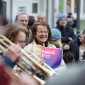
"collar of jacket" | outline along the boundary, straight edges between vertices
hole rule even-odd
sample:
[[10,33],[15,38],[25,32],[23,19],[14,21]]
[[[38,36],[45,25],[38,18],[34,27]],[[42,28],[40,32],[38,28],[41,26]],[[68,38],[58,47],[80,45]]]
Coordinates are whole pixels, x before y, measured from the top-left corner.
[[62,26],[58,25],[57,28],[63,30],[64,30],[68,31],[72,28],[67,26],[67,24],[65,28]]
[[[48,47],[48,41],[45,42],[45,47]],[[36,38],[35,40],[36,44],[38,44],[38,40]]]

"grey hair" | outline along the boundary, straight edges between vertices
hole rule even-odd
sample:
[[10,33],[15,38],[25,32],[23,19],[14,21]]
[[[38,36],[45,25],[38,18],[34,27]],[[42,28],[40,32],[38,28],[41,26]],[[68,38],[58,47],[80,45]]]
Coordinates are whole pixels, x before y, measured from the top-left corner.
[[27,14],[28,13],[21,13],[17,14],[15,18],[15,23],[18,19],[18,16],[22,14],[26,14],[28,17],[28,18],[29,20],[29,16]]

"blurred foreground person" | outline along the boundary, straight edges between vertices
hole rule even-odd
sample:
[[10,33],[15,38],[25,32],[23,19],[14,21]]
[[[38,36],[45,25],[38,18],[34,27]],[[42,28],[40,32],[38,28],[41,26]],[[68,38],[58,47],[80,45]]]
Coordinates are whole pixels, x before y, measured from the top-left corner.
[[17,77],[12,73],[11,69],[7,68],[10,67],[12,67],[14,64],[16,60],[21,54],[19,52],[21,48],[17,45],[13,44],[12,45],[8,47],[8,48],[3,51],[3,54],[0,60],[0,85],[20,85]]
[[18,76],[17,78],[14,74],[13,75],[9,68],[6,67],[2,61],[0,61],[0,85],[20,85],[19,82]]
[[13,73],[12,73],[10,69],[4,65],[4,62],[0,61],[0,85],[38,85],[37,81],[35,79],[34,80],[32,76],[25,73],[23,74],[19,77],[18,77]]
[[[45,85],[85,85],[85,62],[80,62],[82,63],[76,63],[74,66],[72,65],[69,66],[70,68],[64,72],[59,75],[60,76],[55,76],[51,78],[47,81]],[[72,66],[73,66],[73,67],[72,68]]]
[[14,43],[18,44],[18,45],[22,47],[20,48],[25,48],[23,47],[27,44],[25,43],[28,43],[28,31],[26,27],[22,26],[19,24],[7,24],[5,27],[5,29],[7,29],[6,33],[4,35],[10,40]]
[[20,82],[21,84],[19,85],[41,85],[31,76],[33,75],[28,75],[28,74],[24,72],[25,73],[21,74],[22,75],[18,78],[20,78]]
[[[0,67],[0,85],[38,85],[37,81],[30,75],[26,73],[23,73],[18,77],[15,76],[9,68],[7,69],[6,68],[6,66],[14,67],[12,66],[15,65],[15,61],[21,56],[20,49],[21,51],[21,47],[19,45],[11,44],[13,45],[9,46],[9,48],[8,48],[3,51],[3,55],[0,64],[1,62]],[[13,74],[12,76],[11,74],[11,72]],[[8,71],[8,72],[6,72],[6,70]],[[8,70],[9,70],[11,71],[9,71]],[[9,74],[10,73],[10,76]]]
[[[10,40],[14,43],[18,45],[22,48],[25,48],[23,47],[27,44],[25,43],[28,43],[28,31],[26,27],[22,26],[19,24],[7,24],[5,27],[5,29],[7,29],[6,33],[4,35]],[[17,72],[18,67],[19,68],[17,65],[14,66],[13,64],[14,69],[13,67],[13,72]],[[22,60],[19,58],[18,58],[18,60]],[[18,49],[17,47],[16,49]],[[18,61],[20,62],[22,61]],[[16,51],[15,50],[15,52],[16,52]],[[15,70],[15,68],[16,68],[16,69]]]
[[8,48],[3,51],[2,57],[1,57],[5,64],[11,67],[13,67],[15,64],[15,60],[16,62],[17,58],[19,58],[20,55],[21,57],[20,49],[21,51],[21,47],[18,45],[12,44],[12,45],[8,47]]

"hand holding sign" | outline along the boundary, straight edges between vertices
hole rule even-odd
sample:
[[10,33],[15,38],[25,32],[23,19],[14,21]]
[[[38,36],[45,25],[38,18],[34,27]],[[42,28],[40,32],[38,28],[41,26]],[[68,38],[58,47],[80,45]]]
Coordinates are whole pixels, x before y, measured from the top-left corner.
[[39,57],[44,59],[46,64],[47,64],[52,68],[54,69],[55,68],[59,66],[61,62],[62,58],[62,49],[58,48],[47,48],[40,45],[34,45],[34,47],[35,55]]

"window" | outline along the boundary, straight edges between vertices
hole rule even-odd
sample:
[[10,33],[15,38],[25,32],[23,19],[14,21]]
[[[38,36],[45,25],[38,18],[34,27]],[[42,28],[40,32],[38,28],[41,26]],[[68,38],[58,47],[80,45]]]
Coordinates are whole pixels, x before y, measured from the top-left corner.
[[18,11],[17,9],[18,13],[24,12],[25,14],[26,10],[26,7],[18,7]]
[[38,4],[37,3],[33,3],[32,6],[32,13],[37,13],[38,11]]

